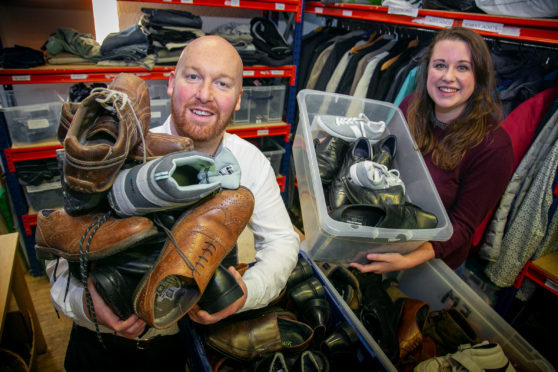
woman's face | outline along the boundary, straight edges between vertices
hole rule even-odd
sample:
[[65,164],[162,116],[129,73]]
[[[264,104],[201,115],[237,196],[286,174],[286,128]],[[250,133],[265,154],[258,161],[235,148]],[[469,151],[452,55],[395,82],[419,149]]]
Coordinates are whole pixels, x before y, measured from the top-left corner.
[[435,110],[436,118],[443,122],[448,122],[456,118],[462,113],[465,108],[467,101],[472,94],[475,88],[475,79],[470,50],[466,42],[459,40],[441,40],[434,46],[432,55],[428,67],[427,90],[429,95],[435,104]]

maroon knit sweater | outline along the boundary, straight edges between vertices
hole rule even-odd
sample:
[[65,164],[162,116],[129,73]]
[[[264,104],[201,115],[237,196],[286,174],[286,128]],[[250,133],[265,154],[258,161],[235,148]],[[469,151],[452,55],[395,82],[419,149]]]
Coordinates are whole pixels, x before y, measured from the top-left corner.
[[[453,236],[446,242],[432,241],[436,258],[440,258],[452,269],[459,267],[466,259],[472,245],[472,238],[476,228],[490,211],[495,207],[506,188],[513,173],[514,156],[510,137],[503,128],[499,127],[491,133],[477,146],[468,150],[460,164],[455,170],[448,172],[442,170],[434,165],[430,154],[423,157],[435,185],[453,226]],[[444,136],[444,130],[435,126],[433,133],[436,140],[441,140]],[[400,107],[406,116],[411,94],[401,102]]]

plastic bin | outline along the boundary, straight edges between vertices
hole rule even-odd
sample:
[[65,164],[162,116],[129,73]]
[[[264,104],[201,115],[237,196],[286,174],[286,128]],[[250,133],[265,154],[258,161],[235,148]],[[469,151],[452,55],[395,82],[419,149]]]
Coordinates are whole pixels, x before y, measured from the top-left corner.
[[150,101],[151,111],[151,117],[150,128],[153,128],[162,125],[166,120],[170,114],[170,99],[156,99]]
[[454,306],[463,314],[481,339],[485,339],[500,344],[506,355],[518,371],[555,371],[554,367],[536,350],[491,307],[452,270],[442,261],[438,259],[434,259],[414,268],[390,274],[398,279],[400,288],[408,297],[422,300],[430,304],[430,310],[434,311]]
[[[316,278],[323,284],[326,295],[326,298],[330,305],[330,313],[333,324],[336,325],[346,322],[355,329],[359,338],[359,342],[354,347],[354,354],[356,361],[363,367],[358,370],[368,371],[396,371],[396,369],[389,365],[389,361],[383,352],[369,335],[365,336],[362,332],[362,330],[355,327],[350,314],[345,310],[343,302],[338,299],[331,284],[326,284],[323,280],[324,277],[310,259],[304,252],[300,252],[300,256],[311,264]],[[211,371],[211,367],[208,360],[202,335],[200,335],[189,319],[182,319],[178,322],[183,336],[188,346],[188,358],[191,369],[197,371]],[[331,330],[336,328],[334,325]]]
[[278,142],[272,139],[268,139],[264,143],[262,147],[260,148],[262,152],[267,158],[270,162],[273,169],[276,175],[280,173],[280,169],[282,158],[286,151]]
[[[293,153],[306,240],[307,253],[312,259],[329,262],[346,263],[354,261],[364,261],[365,254],[371,252],[398,252],[405,253],[415,249],[423,242],[433,240],[444,241],[451,237],[453,230],[451,223],[420,153],[410,134],[405,120],[399,108],[389,103],[330,93],[302,89],[297,95],[300,117],[293,145]],[[398,169],[406,188],[406,199],[438,217],[438,224],[436,228],[428,229],[392,229],[358,225],[337,221],[329,216],[319,173],[313,142],[318,133],[317,128],[310,128],[316,114],[330,114],[356,116],[362,112],[371,120],[386,122],[386,135],[391,134],[396,135],[398,148],[393,167]]]
[[34,145],[43,142],[57,141],[56,134],[59,124],[62,102],[53,102],[45,104],[10,107],[2,108],[7,123],[8,129],[12,142],[12,146],[25,146]]
[[60,178],[58,176],[53,180],[46,181],[36,186],[31,185],[23,186],[24,193],[28,204],[33,210],[38,211],[45,209],[49,209],[63,207],[64,203]]
[[281,122],[282,120],[286,87],[284,86],[264,86],[260,87],[243,87],[243,92],[241,98],[241,104],[240,109],[234,112],[233,117],[231,121],[231,125],[240,124],[255,124]]

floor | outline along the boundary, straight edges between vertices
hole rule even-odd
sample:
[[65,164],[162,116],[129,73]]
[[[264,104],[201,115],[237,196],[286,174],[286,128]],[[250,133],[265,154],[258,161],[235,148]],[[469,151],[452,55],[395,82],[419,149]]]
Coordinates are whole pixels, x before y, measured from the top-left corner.
[[[36,370],[43,372],[63,372],[64,357],[72,324],[72,320],[62,315],[58,316],[52,304],[50,297],[50,284],[46,275],[36,277],[26,274],[25,276],[29,289],[47,344],[47,352],[37,356],[36,364],[37,366]],[[238,239],[239,253],[239,261],[248,263],[254,261],[253,238],[249,230],[245,230]]]

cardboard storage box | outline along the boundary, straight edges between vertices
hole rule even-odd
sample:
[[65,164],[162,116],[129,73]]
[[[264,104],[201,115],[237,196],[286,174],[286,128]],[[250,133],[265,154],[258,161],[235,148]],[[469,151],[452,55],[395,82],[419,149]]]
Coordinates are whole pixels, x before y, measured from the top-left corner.
[[[389,103],[330,93],[302,89],[297,96],[300,115],[292,150],[294,159],[308,254],[312,259],[330,262],[347,263],[353,261],[362,261],[368,252],[398,252],[405,253],[415,249],[425,241],[437,240],[442,241],[449,239],[453,231],[451,223],[420,153],[410,134],[405,120],[399,108]],[[362,112],[371,120],[378,121],[383,120],[386,124],[386,135],[391,134],[397,136],[397,151],[394,162],[394,168],[398,169],[406,190],[406,200],[437,216],[438,227],[430,229],[397,229],[366,226],[336,221],[329,216],[317,163],[313,140],[318,134],[318,129],[311,126],[317,114],[325,114],[358,116]]]
[[262,86],[260,87],[243,87],[240,109],[234,112],[233,117],[231,121],[231,125],[240,124],[257,124],[278,122],[282,121],[286,86]]

